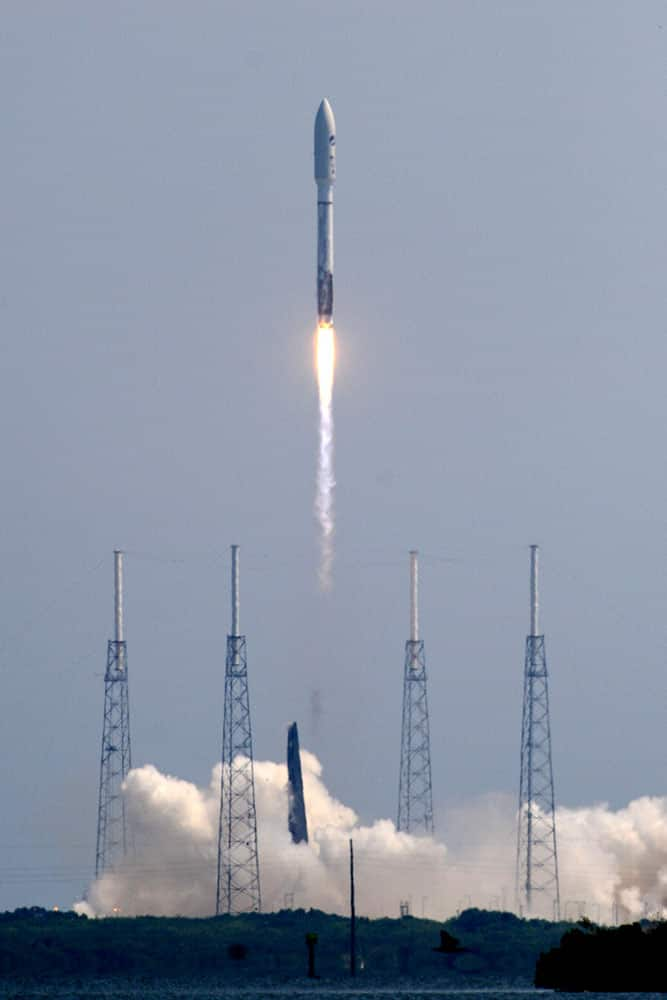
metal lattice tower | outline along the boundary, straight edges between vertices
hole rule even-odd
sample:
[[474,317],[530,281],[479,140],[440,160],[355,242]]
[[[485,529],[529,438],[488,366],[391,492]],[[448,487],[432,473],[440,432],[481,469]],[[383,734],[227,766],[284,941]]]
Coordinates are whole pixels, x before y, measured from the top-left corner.
[[434,829],[433,818],[429,720],[427,698],[427,680],[424,647],[424,641],[418,637],[418,552],[410,551],[410,639],[406,642],[405,653],[401,749],[397,829],[404,832],[431,835]]
[[548,915],[560,919],[560,899],[557,852],[547,668],[544,635],[538,633],[538,546],[531,545],[531,606],[530,633],[526,639],[522,727],[516,873],[517,905],[522,913]]
[[115,561],[115,628],[114,639],[108,641],[105,677],[104,714],[101,753],[95,873],[97,878],[118,864],[126,853],[128,841],[126,816],[122,785],[131,767],[131,755],[127,652],[124,636],[123,603],[123,553],[117,549],[114,553]]
[[249,700],[245,636],[239,635],[239,554],[237,545],[232,545],[232,628],[227,640],[222,748],[222,759],[217,868],[216,915],[261,911],[261,906],[251,722]]

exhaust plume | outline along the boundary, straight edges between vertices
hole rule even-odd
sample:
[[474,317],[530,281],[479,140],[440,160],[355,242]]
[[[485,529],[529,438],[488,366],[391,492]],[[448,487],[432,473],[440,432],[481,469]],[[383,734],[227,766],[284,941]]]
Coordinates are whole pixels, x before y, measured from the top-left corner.
[[320,531],[320,552],[319,579],[321,590],[331,590],[332,582],[333,547],[334,539],[334,515],[333,498],[335,483],[333,468],[334,434],[332,399],[335,364],[335,333],[332,325],[319,325],[316,336],[316,362],[319,396],[319,444],[315,509]]
[[[294,906],[344,914],[348,912],[349,838],[354,838],[358,913],[369,917],[398,916],[401,902],[407,902],[413,915],[442,919],[468,907],[513,910],[517,804],[510,795],[488,795],[450,811],[445,818],[448,846],[432,838],[396,832],[393,821],[382,819],[362,825],[353,810],[336,800],[324,785],[320,763],[312,754],[302,750],[303,781],[309,821],[309,843],[293,844],[288,827],[288,767],[268,761],[254,762],[262,896],[265,911],[280,910],[293,893]],[[122,865],[93,882],[77,910],[95,916],[109,913],[204,916],[214,913],[220,776],[220,764],[213,769],[210,785],[201,788],[146,765],[130,772],[123,787],[135,848]],[[601,922],[636,919],[646,914],[667,916],[667,798],[642,797],[615,811],[603,804],[585,808],[557,810],[557,821],[563,917],[574,920],[584,915]]]

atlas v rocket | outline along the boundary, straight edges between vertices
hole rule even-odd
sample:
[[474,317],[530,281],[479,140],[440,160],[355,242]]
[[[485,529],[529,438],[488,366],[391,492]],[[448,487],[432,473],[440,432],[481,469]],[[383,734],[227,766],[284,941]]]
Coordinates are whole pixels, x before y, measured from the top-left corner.
[[333,322],[333,189],[336,171],[336,140],[334,115],[330,104],[326,98],[321,101],[315,120],[314,139],[314,174],[317,187],[317,285],[318,325],[323,326],[331,326]]

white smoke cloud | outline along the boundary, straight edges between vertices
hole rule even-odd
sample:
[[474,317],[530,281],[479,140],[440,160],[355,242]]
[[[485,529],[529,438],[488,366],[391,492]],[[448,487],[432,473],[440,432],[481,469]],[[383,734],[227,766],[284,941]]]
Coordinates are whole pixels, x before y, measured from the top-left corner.
[[[564,919],[579,919],[582,915],[601,923],[632,920],[648,915],[667,915],[667,797],[642,797],[617,810],[611,810],[607,804],[576,808],[557,808],[556,820],[560,883],[561,915]],[[516,802],[511,796],[494,794],[484,797],[450,812],[447,818],[448,864],[449,874],[447,885],[457,909],[469,906],[515,909],[514,880],[516,857]],[[535,916],[553,917],[552,901],[547,899],[541,908],[537,902],[534,911]]]
[[566,899],[588,901],[587,915],[595,919],[610,920],[610,908],[617,908],[619,919],[635,919],[647,915],[667,915],[667,798],[645,796],[631,802],[623,808],[613,812],[604,804],[582,809],[559,808],[557,816],[562,832],[563,879]]
[[[266,761],[255,762],[255,782],[263,910],[283,909],[287,895],[295,906],[344,913],[348,910],[349,837],[353,837],[358,874],[359,912],[371,916],[398,915],[400,902],[418,894],[441,894],[446,850],[441,843],[396,832],[392,822],[381,819],[369,826],[360,825],[356,814],[329,794],[321,779],[321,764],[313,755],[303,750],[301,755],[310,843],[293,845],[287,827],[287,766]],[[202,916],[214,913],[220,780],[220,764],[213,769],[210,785],[206,788],[163,774],[150,764],[130,771],[124,789],[135,848],[120,870],[97,879],[89,888],[86,901],[76,908],[91,915],[111,913]]]
[[[287,766],[267,761],[254,763],[263,910],[278,910],[287,905],[348,913],[349,838],[354,838],[358,913],[372,917],[398,916],[401,902],[408,901],[413,914],[441,919],[469,906],[514,909],[515,803],[506,795],[486,796],[449,812],[445,823],[448,847],[434,839],[398,833],[392,821],[381,819],[363,826],[353,810],[334,799],[323,783],[321,764],[311,753],[301,751],[310,843],[293,845],[287,827]],[[203,789],[147,765],[130,771],[124,788],[135,848],[121,869],[94,881],[77,909],[90,915],[110,913],[203,916],[214,913],[220,776],[220,765],[214,767],[210,784]],[[630,919],[667,910],[667,799],[643,797],[616,812],[601,804],[590,808],[558,809],[557,822],[563,916],[576,918],[584,913],[595,920]]]

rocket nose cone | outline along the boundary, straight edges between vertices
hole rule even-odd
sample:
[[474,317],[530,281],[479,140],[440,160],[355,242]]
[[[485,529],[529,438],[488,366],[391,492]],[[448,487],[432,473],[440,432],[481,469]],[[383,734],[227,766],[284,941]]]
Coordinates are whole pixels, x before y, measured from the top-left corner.
[[315,179],[332,183],[335,178],[335,146],[336,142],[335,127],[335,121],[332,109],[328,100],[324,98],[319,106],[315,120],[314,139],[315,169]]
[[315,129],[316,143],[319,134],[323,134],[326,136],[331,133],[335,133],[335,121],[331,105],[325,97],[321,102],[318,109],[315,122]]

